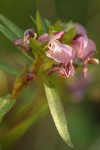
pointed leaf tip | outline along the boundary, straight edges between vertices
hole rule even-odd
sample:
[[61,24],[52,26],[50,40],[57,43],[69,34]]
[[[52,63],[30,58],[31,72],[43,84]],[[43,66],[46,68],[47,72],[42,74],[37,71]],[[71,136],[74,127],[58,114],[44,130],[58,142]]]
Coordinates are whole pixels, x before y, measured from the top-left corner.
[[39,11],[37,11],[36,14],[36,21],[37,31],[39,35],[42,35],[43,34],[42,23],[41,17]]
[[69,147],[73,148],[73,144],[72,144],[68,130],[66,117],[64,112],[62,104],[59,96],[55,88],[52,84],[50,86],[50,82],[49,84],[44,84],[46,95],[48,102],[51,113],[52,116],[56,127],[60,135],[65,142]]

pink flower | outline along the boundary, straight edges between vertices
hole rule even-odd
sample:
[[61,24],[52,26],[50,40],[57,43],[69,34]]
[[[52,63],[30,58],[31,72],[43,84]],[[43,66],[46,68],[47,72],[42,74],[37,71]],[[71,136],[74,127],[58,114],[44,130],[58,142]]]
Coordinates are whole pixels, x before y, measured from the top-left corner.
[[32,38],[36,38],[36,32],[35,34],[33,29],[29,29],[24,32],[24,36],[23,37],[19,37],[14,40],[14,44],[17,46],[18,46],[23,49],[27,52],[31,50],[32,49],[29,44],[29,39]]
[[38,38],[39,43],[40,42],[43,43],[49,41],[50,41],[50,36],[46,33],[42,35]]
[[[40,42],[40,47],[42,43],[44,43],[46,44],[44,50],[45,48],[45,53],[47,57],[51,58],[57,62],[58,62],[57,65],[53,65],[48,71],[48,73],[52,73],[56,71],[63,77],[73,77],[75,73],[75,67],[78,67],[76,66],[81,65],[83,68],[84,77],[88,76],[87,75],[87,71],[88,69],[87,64],[99,64],[99,60],[94,58],[90,58],[96,53],[96,48],[95,44],[92,40],[88,38],[86,30],[83,26],[78,23],[74,23],[74,27],[76,28],[77,34],[70,43],[70,45],[65,44],[63,39],[61,38],[64,36],[65,32],[63,31],[57,32],[55,31],[50,33],[50,36],[48,33],[44,33],[44,34],[37,38],[37,34],[36,33],[35,34],[33,29],[29,29],[25,31],[23,37],[19,37],[14,40],[14,44],[25,50],[27,52],[33,49],[31,48],[30,43],[30,38],[33,38]],[[62,41],[63,43],[60,42]],[[37,49],[38,51],[38,46]]]
[[62,32],[59,32],[53,35],[55,36],[51,37],[51,38],[48,44],[49,45],[56,40],[60,40],[64,35],[64,31],[60,31]]
[[96,53],[96,47],[94,42],[90,39],[88,39],[87,35],[78,35],[71,41],[73,42],[71,42],[74,48],[75,48],[76,56],[76,57],[81,59],[84,60],[85,60],[90,57],[94,54]]
[[58,71],[60,75],[66,78],[70,78],[74,76],[75,72],[75,70],[73,64],[70,62],[66,63],[68,64],[63,64],[63,65],[59,67]]
[[83,27],[82,25],[78,23],[74,23],[74,27],[76,28],[77,34],[87,34],[87,32],[85,28],[84,29],[84,25]]
[[48,46],[49,50],[47,52],[46,50],[46,55],[50,58],[51,58],[58,62],[62,63],[66,63],[72,60],[74,56],[74,52],[72,47],[65,44],[61,44],[58,40],[59,40],[63,37],[64,33],[64,31],[62,31],[57,33],[51,37],[46,33],[40,36],[38,39],[39,42],[43,43],[47,41],[48,41]]
[[30,48],[29,44],[26,44],[28,43],[23,41],[23,37],[19,37],[15,39],[13,43],[17,46],[26,51],[27,52],[31,50],[31,46]]
[[74,55],[74,52],[72,47],[65,44],[61,44],[60,42],[56,40],[57,41],[52,42],[50,46],[48,46],[49,49],[46,53],[46,55],[50,58],[52,58],[56,61],[61,63],[65,63],[69,62],[73,59]]
[[90,39],[88,39],[87,34],[85,28],[81,25],[77,23],[74,24],[74,25],[77,31],[77,35],[76,36],[72,41],[73,42],[71,42],[73,46],[75,49],[76,53],[76,57],[81,59],[84,60],[88,59],[90,57],[94,54],[96,53],[96,47],[94,42]]
[[48,74],[50,74],[54,72],[58,72],[60,75],[61,76],[65,78],[70,78],[74,76],[75,72],[74,66],[73,66],[72,62],[69,62],[65,64],[63,63],[57,64],[52,66],[48,71]]
[[60,31],[62,32],[59,32],[54,35],[52,36],[54,37],[50,37],[47,33],[45,33],[38,38],[38,41],[42,43],[49,41],[48,45],[49,45],[54,41],[61,38],[64,34],[64,31]]
[[65,63],[69,62],[73,59],[74,55],[74,52],[72,47],[65,44],[62,44],[57,40],[61,39],[64,34],[64,32],[62,31],[60,32],[59,32],[52,37],[49,42],[48,45],[49,50],[47,52],[46,50],[46,55],[50,58],[54,59],[56,61],[61,63]]
[[76,61],[76,60],[82,64],[83,64],[83,69],[84,77],[88,76],[87,75],[87,73],[88,67],[87,69],[87,64],[93,62],[95,64],[99,63],[99,61],[95,59],[95,60],[92,58],[91,58],[96,52],[96,46],[94,42],[90,39],[87,37],[86,31],[84,27],[79,24],[75,24],[75,27],[78,33],[75,37],[71,42],[72,45],[75,51],[75,56],[74,60]]

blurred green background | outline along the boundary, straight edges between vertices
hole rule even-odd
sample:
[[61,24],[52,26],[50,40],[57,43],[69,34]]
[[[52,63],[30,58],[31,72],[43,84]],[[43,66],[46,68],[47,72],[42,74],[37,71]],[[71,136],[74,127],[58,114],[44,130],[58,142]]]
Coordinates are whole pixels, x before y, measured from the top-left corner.
[[[24,30],[34,27],[29,15],[32,15],[35,19],[36,10],[38,9],[43,17],[49,19],[52,23],[59,19],[63,21],[67,21],[72,20],[75,22],[79,22],[85,26],[88,32],[89,37],[94,40],[97,46],[97,53],[96,57],[100,59],[100,0],[39,0],[10,0],[4,1],[6,0],[0,0],[0,13],[4,15]],[[74,150],[100,150],[100,67],[99,65],[93,66],[89,68],[90,75],[89,78],[89,86],[86,85],[84,88],[84,92],[81,98],[79,100],[73,91],[69,90],[72,85],[77,83],[76,78],[72,79],[66,79],[66,88],[61,88],[61,95],[68,120],[69,129],[71,136],[73,142],[75,146]],[[27,105],[31,104],[33,100],[33,108],[38,105],[38,107],[33,113],[34,120],[27,131],[25,132],[24,136],[19,137],[17,141],[14,145],[12,141],[15,137],[8,136],[5,141],[3,145],[7,145],[4,149],[17,150],[71,150],[71,148],[67,147],[65,143],[61,139],[55,127],[50,114],[48,107],[44,108],[44,111],[39,113],[40,107],[46,103],[46,99],[44,99],[43,90],[41,86],[39,87],[35,84],[34,86],[30,86],[18,99],[16,106],[11,110],[5,118],[2,124],[7,124],[8,129],[9,131],[9,122],[13,122],[14,118],[16,121],[16,116],[19,117],[21,109]],[[23,65],[27,62],[26,58],[21,54],[19,52],[15,46],[0,32],[0,60],[6,63],[19,69],[20,70]],[[12,85],[15,78],[10,75],[5,73],[1,71],[0,74],[0,96],[1,96],[11,91]],[[41,100],[39,98],[38,94],[41,94]],[[12,149],[9,145],[13,144]],[[15,132],[21,132],[20,128],[19,130]],[[2,141],[0,150],[2,150]],[[40,101],[42,101],[40,105]]]

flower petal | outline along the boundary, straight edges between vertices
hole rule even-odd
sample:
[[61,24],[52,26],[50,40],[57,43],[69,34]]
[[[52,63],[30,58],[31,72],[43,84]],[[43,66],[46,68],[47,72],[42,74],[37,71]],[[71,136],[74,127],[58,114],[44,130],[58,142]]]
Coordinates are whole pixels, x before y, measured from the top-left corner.
[[18,46],[23,49],[27,52],[31,50],[31,46],[30,48],[29,44],[27,44],[27,43],[23,41],[23,37],[19,37],[15,39],[13,43],[17,46]]
[[64,33],[64,31],[62,31],[57,33],[51,38],[51,39],[49,43],[47,44],[49,45],[56,40],[57,40],[63,37]]
[[87,46],[88,42],[88,40],[87,35],[77,35],[72,41],[71,43],[76,50],[76,56],[80,58],[81,53],[82,53]]
[[22,45],[23,41],[23,37],[17,37],[19,38],[15,38],[13,42],[16,46],[18,46]]
[[78,23],[74,23],[74,27],[76,28],[78,34],[87,34],[86,29],[85,29],[83,25],[82,27],[82,25]]
[[47,47],[50,49],[46,52],[46,55],[50,58],[52,58],[56,61],[61,63],[65,63],[71,61],[72,60],[74,56],[74,52],[72,48],[72,47],[69,46],[65,44],[62,44],[58,41],[56,41],[50,44],[52,45]]
[[38,38],[38,41],[42,43],[43,43],[50,40],[50,36],[46,33],[42,35]]
[[34,30],[32,29],[28,29],[24,32],[23,41],[26,42],[27,42],[28,39],[35,36]]
[[54,65],[48,70],[48,74],[55,73],[53,72],[58,72],[60,75],[61,76],[65,78],[70,78],[74,76],[75,72],[74,66],[73,65],[71,61],[65,64],[63,63],[61,63]]
[[66,78],[70,78],[74,76],[75,72],[75,70],[73,64],[71,62],[67,62],[69,63],[63,65],[60,67],[59,67],[58,71],[60,74],[62,76]]
[[89,64],[99,64],[100,63],[98,59],[94,58],[89,58],[88,61]]
[[96,53],[96,46],[94,42],[90,39],[88,39],[88,45],[87,46],[81,54],[80,57],[84,59],[86,59],[90,57],[94,54]]

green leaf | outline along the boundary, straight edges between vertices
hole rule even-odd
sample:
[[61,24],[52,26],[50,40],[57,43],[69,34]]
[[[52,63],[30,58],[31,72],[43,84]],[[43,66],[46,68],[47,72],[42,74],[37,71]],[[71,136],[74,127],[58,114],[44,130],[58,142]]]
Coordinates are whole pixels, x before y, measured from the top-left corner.
[[44,18],[41,17],[42,27],[43,33],[47,33],[48,31],[48,27],[46,23]]
[[48,28],[52,25],[51,22],[47,19],[45,19],[45,23],[46,23]]
[[36,24],[36,20],[32,17],[34,16],[29,15],[30,18],[33,22],[35,26]]
[[13,40],[15,37],[8,29],[1,24],[0,25],[0,30],[10,41],[14,41]]
[[61,21],[59,19],[53,26],[53,28],[54,30],[59,32],[60,30],[61,32],[62,28]]
[[4,71],[0,70],[0,97],[1,97],[7,93],[8,91],[8,80],[7,75]]
[[51,27],[50,25],[49,30],[49,34],[53,34],[51,33],[55,31],[52,25]]
[[7,64],[4,63],[0,61],[0,70],[6,71],[5,72],[10,74],[13,75],[17,76],[18,74],[18,70],[16,68],[12,67]]
[[21,29],[16,25],[13,23],[8,19],[4,16],[0,14],[0,20],[12,33],[17,36],[21,36],[23,33]]
[[62,42],[68,44],[69,44],[72,39],[76,36],[77,32],[75,28],[73,26],[73,28],[69,30],[69,31],[65,33],[62,39]]
[[[9,20],[2,15],[0,15],[0,19],[2,22],[3,24],[4,22],[4,25],[0,24],[0,30],[11,42],[16,38],[14,37],[19,36],[23,34],[22,30]],[[23,50],[19,50],[22,52],[20,53],[24,53],[22,54],[26,56],[26,57],[32,61],[33,61],[33,58],[25,52]]]
[[43,33],[42,23],[40,13],[39,15],[39,11],[37,11],[36,14],[36,19],[37,31],[39,35],[42,35]]
[[32,38],[31,40],[30,38],[30,44],[32,48],[33,54],[34,52],[37,53],[39,55],[43,55],[44,54],[43,51],[42,44],[41,44],[36,40]]
[[66,143],[67,144],[71,147],[73,147],[73,144],[72,144],[68,130],[66,117],[64,112],[62,104],[59,96],[54,86],[55,85],[50,84],[52,83],[47,83],[45,84],[44,85],[46,94],[49,106],[51,113],[52,116],[55,123],[57,129],[59,133],[62,138]]
[[64,30],[66,32],[67,32],[74,27],[74,25],[72,21],[70,21],[68,22],[63,24]]
[[10,96],[11,95],[6,95],[8,96],[5,96],[1,98],[0,99],[0,119],[2,119],[6,113],[10,110],[15,103],[16,102],[14,98],[13,100],[9,98]]
[[34,60],[32,56],[30,56],[27,52],[23,51],[24,50],[17,47],[22,54],[29,60],[33,62],[33,60]]

